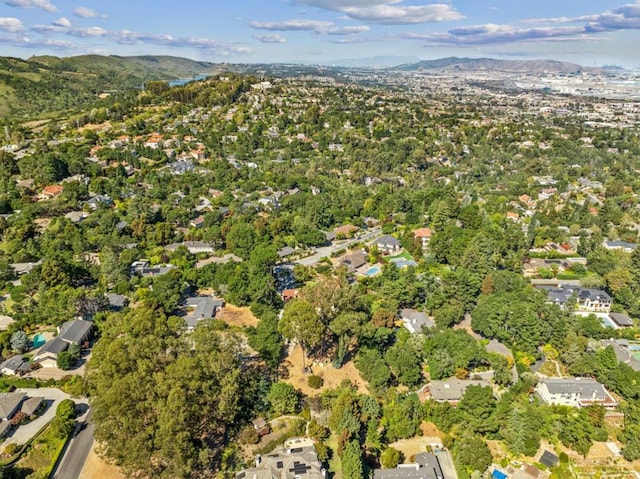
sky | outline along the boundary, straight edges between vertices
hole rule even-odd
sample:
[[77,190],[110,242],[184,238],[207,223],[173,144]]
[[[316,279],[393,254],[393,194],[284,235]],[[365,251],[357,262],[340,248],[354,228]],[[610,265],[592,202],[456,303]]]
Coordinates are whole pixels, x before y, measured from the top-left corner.
[[26,58],[36,55],[68,56],[85,54],[126,55],[172,55],[213,62],[256,63],[299,63],[330,64],[334,61],[386,56],[432,59],[450,56],[532,59],[553,59],[578,63],[585,66],[616,65],[631,68],[640,68],[640,0],[519,0],[156,0],[152,2],[137,0],[0,0],[0,55]]

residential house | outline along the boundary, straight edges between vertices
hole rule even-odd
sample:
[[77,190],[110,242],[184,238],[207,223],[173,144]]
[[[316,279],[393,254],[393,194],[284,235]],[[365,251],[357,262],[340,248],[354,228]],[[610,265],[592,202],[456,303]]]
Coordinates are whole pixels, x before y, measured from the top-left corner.
[[576,378],[551,378],[541,379],[536,387],[536,395],[545,403],[551,405],[563,405],[581,408],[591,405],[601,405],[607,408],[614,408],[618,405],[616,401],[604,387],[602,384],[591,378],[581,377]]
[[149,261],[145,259],[140,260],[136,261],[131,264],[129,270],[130,275],[138,275],[142,277],[153,277],[161,275],[166,273],[176,266],[169,264],[162,266],[157,266],[151,267]]
[[193,171],[195,167],[192,161],[187,159],[181,159],[168,165],[167,166],[169,172],[174,175],[182,175],[188,172]]
[[43,188],[43,191],[38,195],[38,199],[43,200],[52,199],[57,197],[61,195],[64,190],[64,186],[60,185],[51,185]]
[[236,479],[326,479],[326,471],[318,458],[313,441],[306,438],[294,438],[284,442],[284,447],[277,448],[272,452],[263,456],[257,456],[254,467],[242,470],[236,474]]
[[424,227],[426,228],[420,228],[413,231],[414,238],[415,238],[421,241],[423,249],[424,247],[425,249],[431,239],[432,235],[432,232],[430,228]]
[[367,263],[367,258],[365,254],[361,251],[354,251],[353,253],[346,255],[340,259],[340,264],[344,265],[348,268],[349,272],[354,272],[358,269],[363,266]]
[[120,311],[127,306],[129,301],[127,297],[123,295],[112,293],[106,293],[105,296],[109,304],[109,308],[114,311]]
[[191,221],[189,224],[190,227],[199,229],[205,226],[205,220],[204,216],[200,215]]
[[271,429],[269,425],[265,419],[261,417],[257,418],[252,421],[253,426],[259,437],[263,436],[270,433]]
[[461,400],[468,386],[475,386],[490,387],[490,384],[484,380],[460,379],[453,377],[447,380],[434,380],[430,382],[428,387],[430,392],[431,398],[439,402],[447,402],[455,405]]
[[520,217],[519,213],[511,211],[508,211],[506,214],[506,218],[512,221],[518,222],[520,218]]
[[5,375],[10,376],[15,376],[22,375],[30,369],[30,364],[28,359],[21,355],[16,355],[9,358],[0,364],[0,372]]
[[208,296],[206,297],[193,297],[189,298],[185,301],[188,311],[184,318],[187,328],[189,332],[193,331],[200,321],[214,318],[219,310],[225,306],[224,300]]
[[389,254],[397,252],[402,248],[401,242],[396,238],[390,235],[382,235],[376,242],[378,250],[386,254]]
[[15,414],[19,409],[22,403],[26,396],[26,394],[22,392],[11,392],[9,393],[4,393],[0,394],[0,420],[11,420]]
[[114,205],[114,201],[107,195],[95,195],[86,202],[86,205],[93,210],[97,210],[99,207],[103,206],[110,207]]
[[11,420],[20,407],[26,395],[25,393],[17,392],[12,392],[10,393],[6,393],[0,394],[0,438],[5,437],[11,429]]
[[20,276],[31,272],[34,268],[42,263],[42,259],[37,262],[17,263],[9,264],[14,271],[16,275]]
[[93,326],[93,322],[80,319],[68,321],[58,328],[59,332],[57,336],[43,345],[36,353],[33,358],[33,363],[38,363],[43,367],[57,367],[57,358],[60,353],[67,350],[72,343],[81,346],[87,343],[91,336]]
[[370,228],[378,226],[380,223],[381,222],[377,219],[372,217],[368,217],[364,218],[364,224],[368,227]]
[[29,397],[22,403],[21,408],[21,412],[28,416],[33,416],[38,410],[43,403],[45,398],[39,397]]
[[404,327],[413,334],[422,333],[424,327],[428,329],[435,327],[435,323],[426,313],[411,309],[402,309],[400,312],[400,318],[402,321]]
[[625,241],[617,240],[608,240],[603,242],[603,246],[605,249],[612,250],[617,250],[622,251],[626,253],[630,253],[637,248],[637,243],[630,243]]
[[547,290],[548,298],[548,302],[564,307],[575,299],[575,306],[579,311],[594,312],[609,312],[612,305],[612,298],[603,290],[587,288],[564,284],[560,284],[557,286],[539,286],[540,289]]
[[609,317],[614,323],[618,328],[622,328],[633,327],[634,323],[632,319],[627,315],[623,313],[618,313],[610,312]]
[[417,453],[414,457],[415,463],[409,464],[401,464],[393,469],[374,469],[373,474],[373,479],[453,479],[453,476],[446,477],[437,454],[425,453]]
[[292,300],[297,298],[299,293],[298,289],[293,289],[289,288],[291,289],[284,289],[281,294],[282,296],[283,301],[286,303]]
[[186,248],[191,254],[210,253],[214,253],[215,251],[213,244],[200,241],[185,241],[180,243],[175,243],[165,246],[165,249],[170,252],[175,252],[178,248],[182,246]]

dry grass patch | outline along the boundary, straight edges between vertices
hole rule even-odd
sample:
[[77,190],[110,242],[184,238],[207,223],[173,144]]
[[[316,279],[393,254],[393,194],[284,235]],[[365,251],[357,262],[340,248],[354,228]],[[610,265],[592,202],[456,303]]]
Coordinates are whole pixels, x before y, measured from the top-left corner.
[[259,320],[251,311],[249,307],[238,307],[230,304],[226,304],[217,315],[215,319],[219,319],[230,326],[249,327],[257,327]]
[[345,364],[339,369],[336,369],[329,360],[321,361],[312,361],[307,357],[304,363],[308,366],[311,365],[312,374],[321,377],[324,382],[323,386],[319,389],[313,389],[308,384],[308,379],[311,374],[303,372],[302,361],[302,351],[299,346],[295,346],[283,363],[288,373],[288,378],[285,380],[306,395],[314,396],[325,390],[337,388],[343,381],[348,380],[352,382],[360,393],[367,393],[368,391],[366,382],[362,377],[352,361]]

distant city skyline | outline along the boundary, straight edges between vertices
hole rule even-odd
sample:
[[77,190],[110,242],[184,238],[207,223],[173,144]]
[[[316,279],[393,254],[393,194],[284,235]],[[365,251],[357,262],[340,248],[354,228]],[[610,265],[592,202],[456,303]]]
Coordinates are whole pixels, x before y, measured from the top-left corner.
[[172,55],[213,62],[254,63],[286,62],[327,64],[344,59],[355,59],[381,56],[429,59],[453,56],[523,59],[553,59],[577,63],[587,66],[614,64],[629,68],[640,68],[640,59],[637,50],[640,40],[640,0],[629,2],[610,0],[539,0],[532,2],[505,0],[273,0],[212,1],[195,0],[144,2],[61,0],[0,0],[0,55],[27,58],[34,55],[72,56],[93,53],[107,55]]

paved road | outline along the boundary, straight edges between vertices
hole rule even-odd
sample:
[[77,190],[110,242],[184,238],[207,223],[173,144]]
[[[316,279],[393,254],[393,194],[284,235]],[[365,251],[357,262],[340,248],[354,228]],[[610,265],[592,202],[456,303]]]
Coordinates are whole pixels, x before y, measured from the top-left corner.
[[80,419],[74,431],[78,431],[76,435],[70,440],[63,454],[64,455],[58,466],[57,470],[53,476],[56,479],[78,479],[89,454],[93,445],[94,439],[94,433],[95,425],[91,422],[92,412],[90,408],[85,417]]
[[322,247],[316,249],[316,253],[310,256],[294,261],[294,263],[301,264],[305,266],[311,266],[319,262],[323,257],[330,257],[332,253],[341,249],[345,249],[354,244],[363,242],[367,242],[382,235],[382,231],[380,227],[375,227],[363,235],[349,240],[336,242],[330,246]]
[[447,450],[441,450],[435,453],[438,458],[445,478],[458,479],[458,477],[450,452]]

